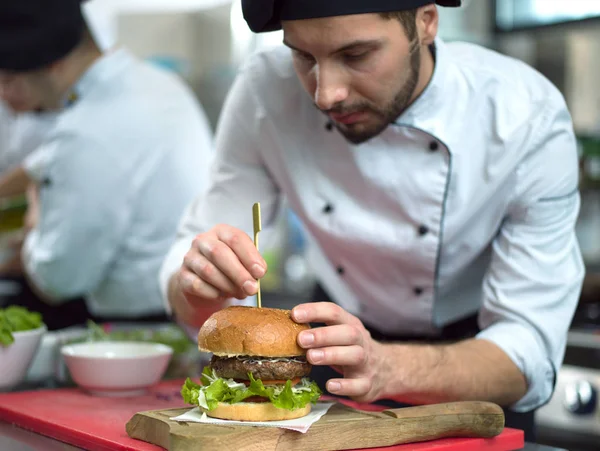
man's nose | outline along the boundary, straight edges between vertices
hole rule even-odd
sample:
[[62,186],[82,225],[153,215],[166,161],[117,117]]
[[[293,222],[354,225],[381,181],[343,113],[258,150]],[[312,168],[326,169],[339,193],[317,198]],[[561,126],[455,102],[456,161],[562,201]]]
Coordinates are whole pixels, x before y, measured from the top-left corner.
[[315,104],[322,110],[326,111],[331,109],[336,105],[345,101],[349,94],[349,90],[342,74],[337,73],[336,71],[325,68],[319,68],[317,75],[317,84],[315,94]]

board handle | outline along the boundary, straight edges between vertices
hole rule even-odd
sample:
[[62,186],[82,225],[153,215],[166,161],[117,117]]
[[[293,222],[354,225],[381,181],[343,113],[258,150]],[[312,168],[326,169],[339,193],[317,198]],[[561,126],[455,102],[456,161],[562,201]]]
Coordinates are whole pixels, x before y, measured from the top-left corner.
[[455,402],[384,410],[382,413],[401,420],[417,422],[423,425],[434,438],[458,437],[489,438],[502,434],[505,424],[505,417],[502,408],[498,405],[490,402],[470,401]]

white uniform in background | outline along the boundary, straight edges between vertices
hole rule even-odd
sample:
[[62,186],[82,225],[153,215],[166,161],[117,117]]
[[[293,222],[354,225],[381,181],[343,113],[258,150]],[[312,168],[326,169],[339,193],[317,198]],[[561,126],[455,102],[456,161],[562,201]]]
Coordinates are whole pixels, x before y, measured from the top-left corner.
[[55,125],[41,148],[26,159],[24,165],[30,176],[39,183],[41,211],[38,226],[27,236],[22,253],[26,271],[37,286],[57,303],[76,297],[83,296],[92,315],[128,318],[164,313],[157,276],[161,262],[173,241],[178,223],[186,205],[205,188],[213,148],[212,132],[203,110],[192,91],[174,75],[139,60],[123,48],[107,53],[90,67],[73,88],[74,102],[58,115]]
[[181,225],[179,238],[162,267],[161,282],[165,298],[168,280],[179,268],[194,236],[224,222],[252,233],[251,205],[261,201],[265,228],[270,223],[282,194],[302,221],[311,240],[309,264],[327,292],[344,308],[384,334],[434,336],[445,326],[479,312],[480,338],[492,341],[505,351],[527,378],[528,392],[512,409],[526,412],[546,403],[552,394],[555,375],[563,360],[568,327],[577,303],[585,269],[573,228],[579,209],[577,148],[570,116],[560,92],[546,79],[525,64],[478,46],[460,43],[446,44],[437,38],[435,70],[430,84],[410,108],[380,135],[360,145],[352,145],[331,126],[299,84],[288,48],[263,52],[250,59],[234,85],[223,110],[216,143],[217,159],[208,195],[197,200]]

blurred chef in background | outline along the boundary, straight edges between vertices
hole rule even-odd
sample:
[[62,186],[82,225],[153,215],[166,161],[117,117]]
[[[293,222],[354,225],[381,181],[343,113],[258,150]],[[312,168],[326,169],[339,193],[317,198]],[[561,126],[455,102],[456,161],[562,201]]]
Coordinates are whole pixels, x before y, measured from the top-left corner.
[[[5,199],[25,195],[30,180],[22,165],[23,161],[41,145],[49,130],[54,123],[59,111],[48,111],[39,109],[34,111],[15,112],[0,99],[0,205]],[[102,29],[102,15],[93,8],[98,2],[86,1],[82,3],[82,13],[86,21],[86,24],[96,43],[103,52],[115,45],[114,38]],[[3,267],[0,263],[0,275]]]
[[56,113],[55,122],[41,146],[25,158],[19,169],[31,180],[28,190],[27,232],[21,254],[22,268],[29,292],[19,297],[19,303],[42,312],[50,330],[81,323],[90,318],[99,321],[157,321],[165,316],[156,276],[162,259],[173,239],[178,221],[186,205],[203,189],[212,153],[212,133],[204,111],[191,90],[174,75],[139,60],[123,47],[103,52],[90,32],[81,10],[80,0],[25,0],[17,2],[3,2],[0,6],[0,97],[15,112],[47,111]]

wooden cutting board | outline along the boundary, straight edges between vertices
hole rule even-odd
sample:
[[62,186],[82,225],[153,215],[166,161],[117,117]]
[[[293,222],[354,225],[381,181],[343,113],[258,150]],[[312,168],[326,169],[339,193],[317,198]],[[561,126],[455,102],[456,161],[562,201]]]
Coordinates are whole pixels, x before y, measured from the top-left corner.
[[[125,427],[130,437],[161,446],[169,451],[220,450],[241,450],[245,451],[342,450],[381,447],[401,444],[425,442],[449,437],[478,438],[482,439],[480,445],[489,445],[504,431],[504,415],[502,409],[495,404],[480,402],[459,402],[388,410],[377,412],[360,411],[339,403],[334,404],[322,418],[311,426],[308,432],[303,433],[277,428],[230,426],[177,422],[169,419],[190,409],[176,409],[141,412],[132,417]],[[516,450],[523,446],[522,435],[520,440],[506,443],[505,447],[481,446],[473,449]],[[445,449],[468,450],[464,443]]]

